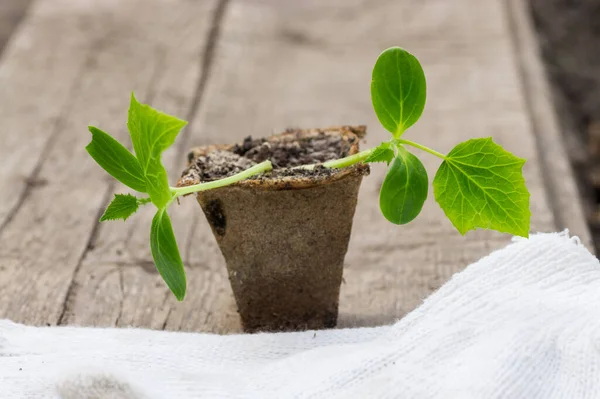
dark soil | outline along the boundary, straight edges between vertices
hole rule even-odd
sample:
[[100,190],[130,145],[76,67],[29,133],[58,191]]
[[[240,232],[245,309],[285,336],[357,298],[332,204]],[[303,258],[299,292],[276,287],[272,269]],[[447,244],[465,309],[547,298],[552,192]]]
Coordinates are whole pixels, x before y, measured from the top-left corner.
[[280,141],[270,141],[265,138],[254,139],[250,136],[246,137],[243,142],[236,144],[229,150],[217,150],[194,159],[194,154],[190,153],[189,159],[191,163],[181,176],[203,182],[215,180],[230,176],[266,160],[271,160],[274,170],[260,178],[266,178],[292,176],[329,176],[337,170],[316,166],[313,170],[301,169],[291,169],[297,166],[322,163],[326,161],[342,158],[348,155],[352,143],[344,140],[340,136],[322,133],[310,138]]
[[600,249],[600,53],[600,0],[530,0],[531,10],[536,26],[544,58],[554,91],[556,106],[561,122],[568,153],[580,187],[588,220],[594,237],[596,248]]

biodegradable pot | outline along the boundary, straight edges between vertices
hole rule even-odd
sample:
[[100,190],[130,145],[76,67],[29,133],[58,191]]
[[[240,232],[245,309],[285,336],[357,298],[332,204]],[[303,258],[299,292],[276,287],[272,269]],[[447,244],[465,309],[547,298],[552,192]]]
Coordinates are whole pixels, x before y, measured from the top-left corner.
[[[323,174],[282,176],[275,173],[245,180],[233,185],[198,193],[197,197],[226,261],[230,281],[244,328],[247,332],[333,328],[337,322],[340,287],[342,280],[344,258],[346,253],[361,180],[369,171],[367,164],[357,164],[343,169],[327,170]],[[265,139],[272,144],[283,141],[300,142],[325,135],[341,136],[340,157],[357,153],[359,140],[366,133],[363,126],[289,131]],[[196,158],[218,150],[233,151],[235,145],[200,147],[193,149],[189,156],[191,165]],[[199,179],[190,179],[185,173],[179,185],[195,184]]]

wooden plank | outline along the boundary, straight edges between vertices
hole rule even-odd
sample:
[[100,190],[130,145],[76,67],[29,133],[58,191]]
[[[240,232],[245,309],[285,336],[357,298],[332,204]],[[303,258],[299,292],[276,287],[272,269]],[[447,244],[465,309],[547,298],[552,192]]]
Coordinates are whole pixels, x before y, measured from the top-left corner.
[[[63,118],[72,103],[72,94],[80,84],[82,71],[89,54],[88,48],[99,39],[93,30],[84,35],[80,34],[79,24],[84,25],[90,18],[68,18],[63,21],[56,20],[56,12],[62,12],[62,6],[54,12],[48,4],[39,3],[31,9],[28,17],[5,50],[0,67],[0,129],[3,141],[0,151],[0,312],[1,316],[40,323],[47,321],[42,301],[32,311],[29,300],[38,295],[34,291],[49,278],[41,266],[37,271],[31,264],[36,264],[52,249],[45,247],[44,234],[38,234],[37,225],[46,218],[42,209],[34,213],[20,213],[31,218],[15,230],[13,222],[26,199],[34,197],[48,183],[38,176],[38,172],[57,136],[61,133],[64,126]],[[62,309],[61,298],[51,297],[62,293],[50,291],[48,318],[56,318]],[[64,225],[60,223],[47,227],[48,233],[57,237],[61,236],[49,232]],[[40,295],[48,295],[43,287]],[[63,284],[69,285],[70,277]],[[36,197],[40,203],[43,197]]]
[[88,22],[82,18],[67,18],[59,24],[56,18],[56,12],[60,12],[61,6],[55,12],[48,6],[42,3],[31,9],[29,17],[6,47],[2,55],[0,66],[0,131],[2,135],[2,144],[0,148],[0,159],[2,163],[0,170],[0,231],[16,213],[24,198],[43,181],[32,178],[52,143],[54,137],[61,129],[63,115],[69,107],[72,92],[79,85],[82,68],[89,54],[89,46],[98,40],[97,34],[93,29],[82,36],[78,24]]
[[[448,151],[461,140],[491,135],[508,149],[529,160],[524,171],[532,194],[533,231],[549,231],[557,229],[541,175],[542,162],[537,152],[536,140],[525,103],[503,2],[473,0],[416,2],[412,1],[378,2],[330,0],[326,1],[233,1],[227,7],[208,85],[188,133],[190,145],[237,141],[249,134],[260,136],[289,127],[314,127],[341,124],[369,124],[368,146],[388,138],[371,111],[369,88],[371,68],[380,50],[396,44],[411,50],[422,60],[428,79],[429,99],[423,119],[406,135],[441,151]],[[76,279],[83,288],[75,296],[66,321],[79,324],[148,326],[167,329],[223,332],[240,331],[222,257],[197,205],[189,197],[180,208],[173,211],[174,221],[186,262],[189,280],[188,296],[183,303],[176,303],[153,270],[148,249],[148,226],[150,215],[140,215],[133,227],[103,226]],[[461,238],[430,197],[420,217],[410,225],[399,227],[387,223],[379,213],[377,198],[385,170],[378,164],[362,186],[345,272],[346,284],[342,288],[340,326],[371,325],[392,322],[419,304],[424,297],[467,264],[507,243],[510,237],[480,230]],[[439,161],[425,154],[421,155],[432,178]],[[90,309],[90,303],[103,303]]]
[[[38,1],[13,45],[13,56],[7,57],[0,68],[10,90],[2,85],[2,114],[7,113],[9,122],[2,120],[3,130],[8,132],[8,148],[2,146],[1,153],[14,149],[7,159],[1,156],[3,173],[8,166],[9,178],[16,180],[22,163],[28,164],[27,142],[50,140],[32,178],[45,182],[23,198],[16,213],[9,220],[0,236],[0,316],[31,324],[58,323],[63,313],[67,292],[77,290],[72,284],[73,276],[96,228],[99,213],[106,204],[114,183],[89,157],[83,148],[91,139],[86,130],[87,124],[96,124],[124,140],[127,136],[125,124],[130,91],[135,90],[142,99],[154,99],[169,111],[182,113],[192,104],[201,70],[203,50],[215,1],[195,2],[168,0],[145,0],[122,2],[91,2],[79,0],[48,1]],[[62,119],[54,127],[42,118],[48,118],[47,106]],[[0,179],[2,191],[8,190],[4,179]],[[100,308],[102,304],[87,303],[87,307]],[[54,75],[43,72],[43,65],[50,71],[57,71]],[[30,106],[39,91],[42,98]],[[56,53],[44,51],[48,44]],[[12,117],[9,110],[22,110]],[[49,93],[39,89],[48,86]],[[43,83],[50,78],[55,81]]]

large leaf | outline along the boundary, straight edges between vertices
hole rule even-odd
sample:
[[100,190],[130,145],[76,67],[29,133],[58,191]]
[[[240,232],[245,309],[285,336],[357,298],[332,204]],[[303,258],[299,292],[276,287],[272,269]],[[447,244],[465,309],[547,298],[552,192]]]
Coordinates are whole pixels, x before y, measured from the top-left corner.
[[143,171],[136,157],[115,139],[108,134],[93,126],[89,126],[89,130],[92,134],[92,141],[86,146],[86,150],[95,161],[113,177],[134,190],[141,192],[146,192],[146,183]]
[[109,205],[102,216],[100,220],[101,222],[104,221],[121,219],[125,220],[137,211],[139,207],[138,199],[134,196],[129,194],[115,194],[115,198],[113,200]]
[[391,222],[397,224],[405,224],[413,220],[420,212],[427,197],[428,189],[428,179],[426,170],[419,159],[408,151],[403,146],[399,146],[397,154],[390,167],[382,185],[380,193],[380,208],[384,216]]
[[404,49],[397,47],[393,47],[386,50],[378,57],[372,73],[371,96],[374,109],[381,124],[398,139],[404,131],[411,126],[421,117],[426,101],[426,82],[423,70],[418,60]]
[[152,255],[157,269],[164,280],[177,299],[181,301],[185,297],[186,289],[186,278],[183,263],[181,259],[169,216],[165,209],[159,209],[152,221],[150,241]]
[[458,145],[449,153],[437,172],[433,182],[435,198],[448,217],[461,234],[477,228],[485,228],[526,237],[528,236],[530,224],[529,195],[522,172],[525,160],[517,157],[505,150],[489,138],[483,139],[472,139]]
[[128,126],[135,152],[145,175],[147,190],[153,203],[159,208],[164,207],[172,198],[168,182],[167,173],[161,162],[161,153],[172,145],[180,130],[185,126],[187,122],[158,111],[147,105],[139,103],[132,93],[128,118]]

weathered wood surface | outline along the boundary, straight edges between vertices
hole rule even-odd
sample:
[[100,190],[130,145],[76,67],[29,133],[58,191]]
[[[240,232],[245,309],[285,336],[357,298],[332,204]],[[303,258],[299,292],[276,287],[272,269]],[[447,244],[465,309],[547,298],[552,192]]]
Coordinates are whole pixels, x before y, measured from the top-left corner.
[[[37,0],[4,52],[0,66],[0,317],[31,324],[128,325],[191,331],[237,332],[240,326],[220,252],[196,203],[188,197],[171,214],[188,272],[188,297],[177,304],[154,269],[148,247],[151,207],[124,223],[98,224],[96,220],[114,192],[125,191],[98,168],[82,149],[89,140],[86,125],[95,124],[124,140],[128,93],[134,89],[140,99],[191,121],[165,159],[174,180],[185,164],[185,150],[192,145],[238,141],[248,134],[263,135],[291,126],[314,127],[340,124],[368,124],[367,146],[387,137],[371,110],[369,94],[370,69],[380,50],[398,44],[414,52],[422,62],[428,79],[428,103],[423,118],[406,134],[443,152],[464,138],[489,136],[529,161],[524,169],[532,197],[533,231],[553,231],[568,225],[589,244],[589,239],[568,168],[559,137],[542,80],[532,81],[539,72],[537,49],[533,40],[521,40],[531,27],[519,1],[454,0],[416,1],[320,0],[210,0],[195,2],[172,0],[140,0],[91,2],[83,0]],[[366,326],[393,322],[418,305],[426,296],[464,266],[508,242],[509,237],[483,230],[460,237],[430,197],[421,215],[410,225],[399,227],[387,223],[378,211],[378,191],[385,169],[377,165],[362,186],[347,258],[340,302],[340,326]],[[423,153],[424,162],[432,177],[438,161]]]

